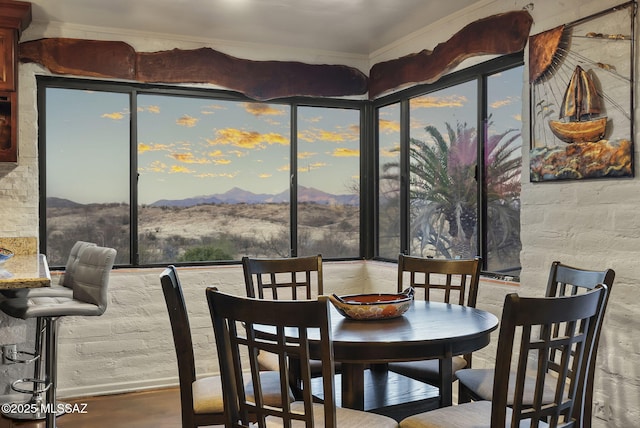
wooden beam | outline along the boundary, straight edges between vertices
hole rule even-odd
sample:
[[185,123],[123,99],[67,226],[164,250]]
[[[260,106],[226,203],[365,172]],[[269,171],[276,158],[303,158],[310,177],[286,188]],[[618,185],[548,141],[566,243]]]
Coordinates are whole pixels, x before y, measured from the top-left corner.
[[340,65],[307,64],[299,62],[267,61],[255,61],[237,58],[208,48],[191,50],[177,50],[137,54],[137,79],[144,82],[175,82],[210,83],[237,90],[254,99],[263,100],[294,96],[317,96],[324,97],[366,94],[367,90],[367,77],[357,69]]
[[521,51],[525,47],[533,19],[527,11],[523,10],[494,15],[474,22],[466,26],[445,42],[438,44],[433,51],[426,50],[396,59],[376,64],[370,69],[369,98],[373,99],[384,92],[396,89],[409,84],[432,83],[466,59],[477,55],[494,54],[508,54]]

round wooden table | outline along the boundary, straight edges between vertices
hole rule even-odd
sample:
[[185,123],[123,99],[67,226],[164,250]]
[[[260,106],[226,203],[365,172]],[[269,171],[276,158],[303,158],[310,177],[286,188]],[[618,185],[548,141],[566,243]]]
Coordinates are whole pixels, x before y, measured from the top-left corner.
[[439,407],[452,405],[452,356],[473,352],[486,346],[490,341],[491,332],[497,328],[499,323],[497,317],[486,311],[458,305],[416,300],[402,317],[383,320],[366,320],[360,321],[348,319],[339,314],[331,304],[332,336],[335,362],[341,362],[341,406],[364,410],[371,410],[365,408],[365,370],[368,365],[398,361],[412,361],[430,359],[440,359]]

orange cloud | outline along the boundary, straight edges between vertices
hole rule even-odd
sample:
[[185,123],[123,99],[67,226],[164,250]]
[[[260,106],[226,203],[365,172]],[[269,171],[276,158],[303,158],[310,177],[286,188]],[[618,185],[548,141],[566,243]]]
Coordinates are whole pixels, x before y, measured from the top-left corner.
[[282,166],[277,168],[277,171],[282,172],[289,171],[290,169],[290,165],[288,164]]
[[304,166],[299,166],[298,169],[299,172],[309,172],[326,166],[329,164],[322,162],[317,162],[313,163],[310,163]]
[[101,115],[101,117],[116,120],[121,120],[126,116],[122,113],[118,112],[114,112],[112,113],[106,113]]
[[176,120],[176,124],[181,125],[179,126],[193,127],[196,125],[199,119],[192,117],[188,115],[183,115],[183,116],[179,118]]
[[246,151],[236,150],[231,150],[227,152],[230,155],[234,155],[237,157],[243,157],[247,155],[247,153]]
[[272,174],[264,173],[258,175],[259,178],[268,178],[272,177]]
[[462,107],[468,100],[465,96],[457,95],[452,95],[445,97],[440,97],[427,95],[422,97],[414,98],[410,100],[410,104],[411,108],[431,108],[438,107],[436,108],[451,107]]
[[264,144],[278,144],[286,146],[289,145],[289,139],[278,133],[271,133],[263,134],[253,131],[245,131],[233,128],[227,128],[216,131],[217,135],[215,139],[207,139],[207,142],[211,145],[216,145],[220,144],[225,145],[230,145],[246,149],[263,148]]
[[195,158],[192,153],[173,153],[169,155],[169,156],[176,160],[180,162],[186,163],[197,164],[205,164],[210,163],[210,161],[204,158]]
[[517,102],[521,101],[519,97],[506,97],[508,98],[502,100],[498,100],[490,104],[490,107],[494,108],[498,108],[506,106],[516,102]]
[[228,178],[234,178],[236,177],[238,173],[237,172],[235,173],[223,173],[218,175],[219,177]]
[[154,161],[146,169],[152,172],[163,172],[166,170],[167,166],[166,164],[160,161]]
[[340,142],[357,140],[359,131],[354,132],[353,127],[346,131],[331,131],[315,128],[313,129],[305,130],[298,133],[298,139],[308,142],[322,141],[329,142]]
[[400,124],[398,121],[392,120],[381,119],[378,121],[378,125],[380,132],[387,133],[401,132],[400,131]]
[[231,160],[225,159],[215,159],[217,160],[213,160],[212,162],[217,165],[226,165],[231,163]]
[[332,156],[337,157],[356,157],[360,155],[360,151],[356,149],[342,148],[337,148],[333,151]]
[[298,155],[298,159],[304,159],[312,157],[318,154],[315,152],[299,152]]
[[184,166],[178,165],[173,165],[170,169],[169,173],[192,173],[193,171],[188,168]]
[[164,144],[153,144],[139,143],[138,146],[138,153],[142,153],[150,151],[164,151],[169,150],[169,146],[168,146]]
[[244,109],[245,107],[245,111],[255,116],[272,115],[283,115],[287,112],[282,107],[278,108],[268,104],[256,103],[247,103],[249,102],[243,104]]

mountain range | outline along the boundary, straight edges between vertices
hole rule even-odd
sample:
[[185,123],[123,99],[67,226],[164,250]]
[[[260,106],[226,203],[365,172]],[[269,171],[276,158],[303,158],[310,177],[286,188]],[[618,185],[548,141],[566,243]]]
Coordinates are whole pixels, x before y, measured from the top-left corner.
[[[258,194],[235,187],[224,193],[200,196],[174,200],[168,199],[162,199],[148,205],[154,207],[187,207],[206,204],[232,204],[241,203],[250,204],[273,203],[285,203],[289,202],[289,189],[277,194]],[[348,205],[359,206],[359,195],[349,194],[335,195],[313,188],[298,186],[298,202],[306,202],[327,205],[333,204],[340,205]],[[52,197],[47,198],[48,208],[73,208],[80,207],[84,205],[67,199]]]
[[[154,207],[167,206],[185,207],[206,204],[228,204],[243,203],[250,204],[273,203],[285,203],[290,201],[289,189],[276,194],[255,193],[235,187],[224,193],[200,196],[176,200],[161,199],[149,205]],[[359,205],[359,195],[348,194],[338,195],[331,194],[314,188],[298,186],[298,202],[308,202],[320,204],[355,205]]]

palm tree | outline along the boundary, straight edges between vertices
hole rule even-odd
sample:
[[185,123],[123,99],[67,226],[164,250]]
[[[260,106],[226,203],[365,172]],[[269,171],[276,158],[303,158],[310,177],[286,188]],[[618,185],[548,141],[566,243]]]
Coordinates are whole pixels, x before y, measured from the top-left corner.
[[[409,181],[412,254],[440,256],[448,258],[468,258],[477,254],[478,212],[477,205],[478,189],[476,179],[477,149],[477,134],[475,129],[459,123],[455,129],[447,122],[446,126],[449,145],[437,128],[428,125],[425,129],[432,141],[426,142],[411,138],[409,152],[410,162]],[[516,152],[520,145],[511,144],[520,138],[520,134],[511,129],[502,133],[487,137],[485,147],[485,181],[489,224],[487,237],[489,250],[503,251],[519,244],[519,206],[521,159]],[[383,178],[399,183],[397,161],[383,165]]]

